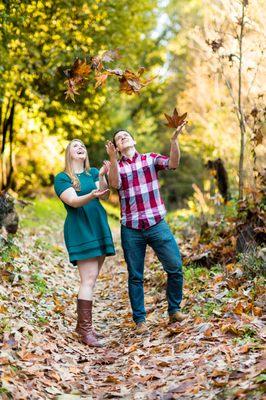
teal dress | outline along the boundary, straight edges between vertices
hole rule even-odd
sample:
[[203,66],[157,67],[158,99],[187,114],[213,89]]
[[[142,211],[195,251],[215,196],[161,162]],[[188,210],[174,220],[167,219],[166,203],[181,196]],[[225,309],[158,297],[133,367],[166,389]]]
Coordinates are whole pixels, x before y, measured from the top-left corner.
[[[106,212],[98,199],[93,199],[82,207],[74,208],[64,203],[64,205],[67,211],[67,215],[64,226],[64,236],[66,247],[68,251],[70,261],[73,265],[77,265],[77,261],[105,255],[111,256],[115,254],[114,246],[110,229],[108,224]],[[91,168],[88,173],[85,171],[77,176],[80,182],[80,191],[75,192],[80,196],[90,193],[92,190],[97,189],[95,182],[99,181],[99,171],[95,168]],[[67,189],[73,186],[70,178],[64,171],[55,176],[54,187],[58,198]]]

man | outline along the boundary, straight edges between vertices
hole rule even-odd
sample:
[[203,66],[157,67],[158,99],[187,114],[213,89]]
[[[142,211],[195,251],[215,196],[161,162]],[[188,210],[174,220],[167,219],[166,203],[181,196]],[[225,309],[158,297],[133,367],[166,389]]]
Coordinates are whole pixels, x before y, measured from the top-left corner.
[[[176,129],[171,139],[170,157],[155,153],[139,154],[135,148],[136,142],[129,132],[122,130],[115,132],[113,142],[109,141],[106,146],[110,161],[110,167],[108,176],[110,185],[118,190],[121,208],[121,240],[128,271],[128,282],[129,296],[133,313],[133,319],[136,324],[137,332],[143,332],[147,330],[145,322],[146,316],[144,301],[143,279],[145,254],[147,245],[152,247],[168,276],[167,285],[169,323],[185,320],[185,315],[180,312],[180,305],[182,298],[183,283],[182,264],[178,246],[173,235],[164,219],[166,211],[159,189],[158,174],[160,170],[173,170],[178,167],[180,158],[180,151],[178,143],[178,136],[186,122]],[[117,162],[117,152],[122,156]]]

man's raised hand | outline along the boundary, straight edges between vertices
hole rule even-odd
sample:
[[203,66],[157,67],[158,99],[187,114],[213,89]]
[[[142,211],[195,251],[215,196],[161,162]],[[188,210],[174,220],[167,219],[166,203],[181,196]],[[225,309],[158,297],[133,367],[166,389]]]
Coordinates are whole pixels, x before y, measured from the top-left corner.
[[173,135],[171,139],[173,141],[175,141],[180,133],[182,132],[182,130],[187,123],[187,121],[185,121],[178,127],[177,127],[173,134]]
[[106,145],[105,145],[107,153],[109,156],[110,160],[118,159],[117,158],[117,151],[114,145],[111,141],[108,141]]

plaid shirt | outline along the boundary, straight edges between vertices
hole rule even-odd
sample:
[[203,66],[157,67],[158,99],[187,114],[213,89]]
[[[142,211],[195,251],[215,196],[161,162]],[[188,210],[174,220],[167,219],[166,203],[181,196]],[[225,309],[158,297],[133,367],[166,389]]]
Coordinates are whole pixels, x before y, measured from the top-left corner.
[[169,157],[154,153],[140,154],[136,152],[131,160],[123,156],[118,162],[119,172],[119,187],[118,191],[121,205],[121,224],[136,229],[146,229],[154,225],[164,218],[166,214],[166,209],[160,194],[158,178],[158,170],[169,169]]

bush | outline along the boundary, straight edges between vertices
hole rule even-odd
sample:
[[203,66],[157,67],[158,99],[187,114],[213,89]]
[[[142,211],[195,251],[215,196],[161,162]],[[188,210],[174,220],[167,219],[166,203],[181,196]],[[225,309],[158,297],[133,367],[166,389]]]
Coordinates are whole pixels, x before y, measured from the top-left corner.
[[241,265],[244,273],[246,277],[251,278],[253,278],[261,276],[266,277],[266,248],[254,248],[248,252],[239,254],[239,262]]

